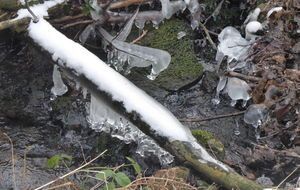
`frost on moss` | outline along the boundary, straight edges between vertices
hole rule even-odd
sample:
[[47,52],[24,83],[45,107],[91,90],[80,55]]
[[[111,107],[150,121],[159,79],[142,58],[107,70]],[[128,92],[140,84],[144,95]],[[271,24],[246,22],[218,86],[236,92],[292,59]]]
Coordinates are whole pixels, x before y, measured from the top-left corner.
[[[159,75],[159,77],[154,82],[168,89],[175,90],[183,86],[192,82],[199,77],[202,73],[202,66],[198,62],[196,56],[194,52],[192,37],[192,31],[188,23],[182,20],[178,19],[171,19],[161,24],[158,29],[150,28],[150,30],[140,43],[142,45],[165,50],[169,52],[172,56],[171,63],[167,69]],[[177,39],[177,33],[184,31],[187,35],[180,39]]]

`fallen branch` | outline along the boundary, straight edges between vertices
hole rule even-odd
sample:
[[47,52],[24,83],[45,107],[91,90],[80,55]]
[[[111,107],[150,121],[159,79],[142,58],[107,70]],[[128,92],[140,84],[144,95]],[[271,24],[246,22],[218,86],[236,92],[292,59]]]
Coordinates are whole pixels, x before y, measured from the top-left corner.
[[218,119],[229,117],[237,116],[241,115],[245,113],[245,111],[239,111],[241,112],[237,112],[228,114],[219,115],[206,118],[189,118],[179,119],[180,121],[185,122],[201,122],[213,120]]
[[61,29],[65,29],[76,26],[76,25],[80,25],[84,24],[84,25],[93,23],[95,21],[91,20],[82,20],[84,21],[79,21],[75,22],[65,25],[62,27],[61,28]]
[[148,31],[147,30],[143,30],[142,34],[137,38],[130,43],[133,44],[134,44],[141,40],[147,33]]
[[114,9],[125,8],[129,6],[134,4],[136,5],[144,3],[151,2],[151,0],[121,0],[123,1],[119,1],[111,3],[109,7],[107,8],[110,9]]

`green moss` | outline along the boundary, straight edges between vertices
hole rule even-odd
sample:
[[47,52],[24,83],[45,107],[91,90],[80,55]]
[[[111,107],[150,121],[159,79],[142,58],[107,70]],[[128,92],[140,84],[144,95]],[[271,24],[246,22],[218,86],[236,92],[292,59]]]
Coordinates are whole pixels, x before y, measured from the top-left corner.
[[225,151],[224,146],[221,141],[217,140],[210,132],[203,130],[192,130],[192,134],[196,139],[198,142],[205,146],[209,149],[211,149],[214,153],[219,159],[223,159],[225,155]]
[[[188,83],[194,80],[200,76],[202,72],[202,66],[198,63],[197,58],[194,52],[193,42],[191,38],[193,32],[190,27],[185,21],[176,18],[166,21],[160,25],[159,29],[149,28],[150,31],[148,33],[139,44],[146,46],[160,49],[168,51],[172,57],[171,62],[168,68],[159,75],[155,82],[159,83],[167,88],[177,88],[172,85],[172,82],[174,84],[184,85],[184,83]],[[187,35],[180,39],[177,39],[177,33],[184,31]],[[171,85],[169,81],[172,81]]]

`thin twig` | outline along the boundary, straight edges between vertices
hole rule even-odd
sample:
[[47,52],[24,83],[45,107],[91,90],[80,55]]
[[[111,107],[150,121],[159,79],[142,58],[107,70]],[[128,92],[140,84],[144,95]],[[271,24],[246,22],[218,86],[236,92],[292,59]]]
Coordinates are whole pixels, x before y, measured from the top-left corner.
[[204,31],[206,35],[206,37],[209,42],[215,50],[217,50],[217,46],[216,45],[213,41],[210,35],[208,30],[205,26],[205,25],[200,22],[199,23],[199,24]]
[[206,25],[206,24],[211,17],[215,17],[216,16],[219,14],[221,9],[224,2],[224,0],[222,0],[217,6],[216,8],[211,15],[207,18],[203,24]]
[[241,115],[245,113],[245,111],[241,111],[237,112],[228,114],[224,114],[210,117],[204,118],[187,118],[179,119],[179,121],[186,122],[202,122],[212,120],[224,118],[229,117]]
[[79,14],[74,16],[66,16],[56,19],[51,20],[50,22],[53,23],[60,23],[64,22],[78,19],[86,16],[86,15],[82,13],[83,14]]
[[5,133],[3,133],[9,141],[11,146],[11,151],[12,167],[12,175],[14,187],[14,189],[17,189],[16,181],[15,170],[15,165],[14,152],[14,148],[13,143],[10,137]]
[[251,76],[246,75],[232,71],[231,71],[226,74],[230,75],[228,76],[235,77],[245,80],[258,82],[258,81],[262,80],[262,78]]
[[134,4],[138,5],[139,4],[150,2],[152,0],[124,0],[120,1],[114,2],[110,4],[108,9],[115,9],[124,8]]
[[299,166],[297,166],[285,179],[281,182],[280,183],[275,189],[277,190],[285,181],[299,169]]
[[68,24],[61,27],[61,29],[66,29],[77,25],[86,24],[90,24],[94,22],[93,20],[82,20],[84,21],[79,21]]
[[96,160],[108,151],[106,150],[104,151],[96,157],[85,164],[68,173],[60,177],[56,178],[56,179],[49,182],[35,189],[35,190],[39,190],[44,188],[58,181],[75,173],[85,167],[90,164]]
[[1,20],[7,16],[9,14],[6,12],[0,15],[0,20]]
[[143,30],[142,34],[137,38],[130,43],[133,44],[134,44],[140,40],[146,35],[148,31],[147,30]]

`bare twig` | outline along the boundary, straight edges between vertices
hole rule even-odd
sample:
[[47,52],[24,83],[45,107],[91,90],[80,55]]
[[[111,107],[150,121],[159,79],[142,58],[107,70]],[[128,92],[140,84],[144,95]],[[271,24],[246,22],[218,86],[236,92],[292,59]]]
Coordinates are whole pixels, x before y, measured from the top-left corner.
[[237,112],[228,114],[224,114],[210,117],[206,118],[187,118],[179,119],[180,121],[185,122],[200,122],[212,120],[224,118],[229,117],[241,115],[245,113],[245,111],[241,111]]
[[262,78],[251,76],[246,75],[232,71],[231,71],[226,74],[230,75],[228,76],[235,77],[245,80],[258,82],[258,81],[262,80]]
[[60,177],[56,178],[56,179],[49,182],[35,189],[35,190],[39,190],[44,188],[56,182],[77,172],[83,168],[87,166],[96,160],[108,151],[106,150],[104,151],[96,157],[91,160],[85,164],[68,173]]
[[213,41],[210,35],[208,30],[205,26],[205,25],[200,22],[199,23],[200,27],[203,29],[206,35],[206,37],[209,42],[215,50],[217,50],[217,46],[216,45]]
[[149,2],[152,0],[121,0],[123,1],[119,1],[111,3],[108,9],[113,9],[124,8],[134,4],[137,4],[135,5]]
[[39,21],[38,17],[36,16],[30,8],[29,3],[28,5],[28,0],[25,0],[25,4],[28,11],[32,16],[33,18],[33,22],[36,23]]
[[14,152],[14,148],[13,143],[10,137],[5,133],[2,134],[9,140],[11,147],[11,151],[12,167],[12,177],[14,188],[15,189],[17,189],[16,181],[15,170],[15,165]]
[[137,38],[130,43],[133,44],[137,42],[143,38],[147,33],[148,31],[147,30],[143,30],[142,34]]
[[279,184],[275,189],[277,190],[285,181],[299,169],[299,166],[297,166],[285,179],[281,182]]
[[217,6],[216,8],[211,15],[207,18],[203,24],[204,24],[205,26],[209,19],[210,21],[211,17],[213,17],[217,16],[220,12],[221,9],[224,2],[224,0],[222,0]]
[[7,16],[9,14],[6,12],[0,15],[0,20],[1,20]]
[[94,22],[93,20],[82,20],[84,21],[79,21],[68,24],[61,27],[61,29],[66,29],[77,25],[86,24],[90,24]]
[[61,23],[63,22],[75,20],[86,16],[86,15],[82,13],[83,14],[79,14],[74,16],[66,16],[56,19],[51,20],[50,22],[53,23]]

